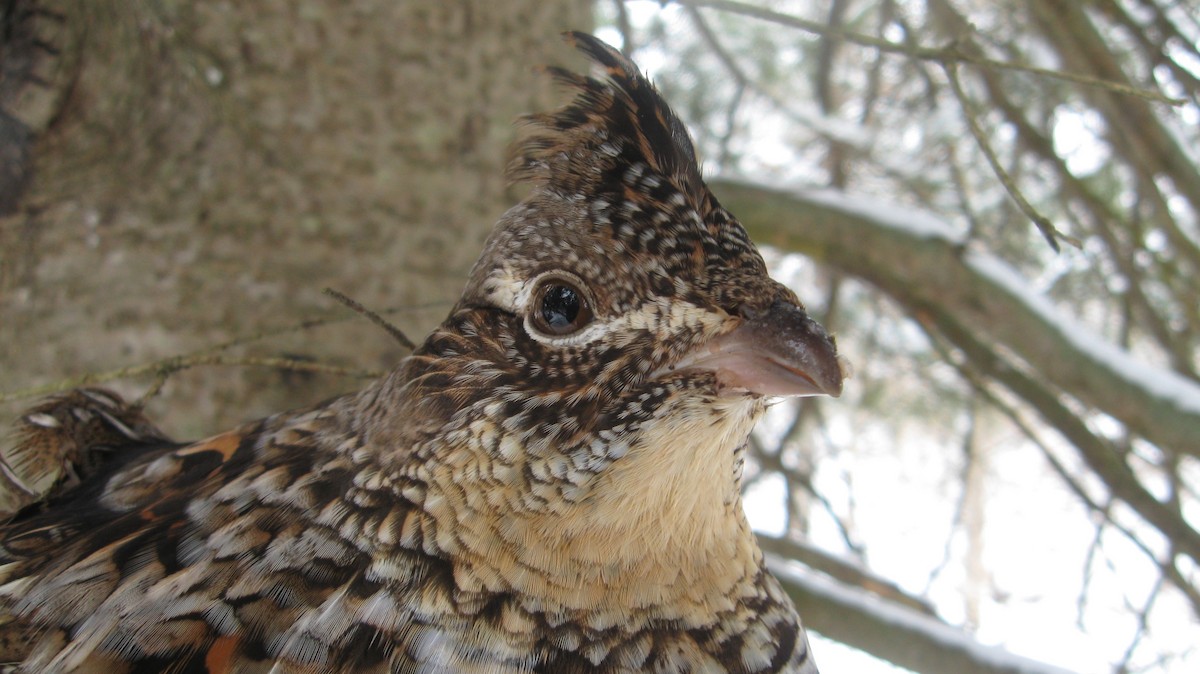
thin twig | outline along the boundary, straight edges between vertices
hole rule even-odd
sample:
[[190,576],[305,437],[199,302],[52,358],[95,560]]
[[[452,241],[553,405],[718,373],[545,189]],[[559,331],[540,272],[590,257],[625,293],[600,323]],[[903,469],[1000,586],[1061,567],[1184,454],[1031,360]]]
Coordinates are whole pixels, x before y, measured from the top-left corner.
[[1186,99],[1167,96],[1159,92],[1080,74],[1048,69],[1024,64],[994,60],[976,54],[964,53],[954,42],[942,47],[924,47],[916,45],[895,43],[888,40],[838,28],[831,28],[824,23],[816,22],[731,0],[673,0],[678,4],[699,7],[706,7],[772,22],[811,33],[839,38],[858,45],[874,48],[884,52],[904,55],[921,60],[934,61],[942,64],[965,63],[977,66],[1023,72],[1043,77],[1057,79],[1177,106],[1186,104]]
[[[951,363],[972,388],[1001,413],[1037,448],[1052,470],[1067,488],[1089,511],[1098,515],[1103,522],[1098,526],[1107,526],[1119,532],[1148,559],[1159,568],[1160,575],[1186,597],[1195,613],[1200,614],[1200,594],[1189,579],[1181,572],[1175,560],[1182,553],[1173,547],[1164,557],[1159,555],[1130,528],[1118,522],[1112,511],[1113,493],[1106,494],[1107,503],[1103,504],[1091,495],[1068,467],[1056,457],[1046,442],[1015,406],[1003,400],[1001,395],[994,391],[983,375],[975,370],[969,363],[962,363],[950,358],[947,350],[936,333],[926,330],[931,342],[941,354],[944,361]],[[1085,565],[1085,574],[1090,564],[1091,554]]]
[[1137,626],[1118,666],[1118,671],[1131,671],[1130,667],[1136,651],[1148,633],[1149,616],[1158,598],[1161,594],[1164,586],[1164,578],[1159,575],[1141,608],[1135,611],[1137,618]]
[[968,427],[961,440],[963,460],[958,477],[961,487],[958,499],[956,501],[948,533],[943,543],[941,560],[927,574],[922,594],[926,596],[942,574],[949,566],[954,555],[954,532],[967,527],[966,520],[967,501],[970,488],[968,483],[973,465],[977,459],[977,452],[973,447],[977,425],[976,403],[971,400],[967,408],[968,416]]
[[993,171],[1009,195],[1021,210],[1035,225],[1043,235],[1056,253],[1061,249],[1058,243],[1060,239],[1078,248],[1083,246],[1078,239],[1061,232],[1043,215],[1030,204],[1009,173],[1001,164],[979,122],[977,113],[973,104],[962,87],[955,62],[944,63],[944,68],[954,94],[958,100],[962,109],[970,131]]
[[[126,367],[99,373],[90,373],[77,377],[19,390],[0,394],[0,403],[4,403],[47,395],[75,388],[104,383],[115,380],[152,374],[161,379],[183,370],[202,365],[253,366],[299,371],[315,372],[363,378],[373,378],[381,376],[382,372],[350,368],[297,359],[277,357],[254,357],[230,356],[214,353],[211,349],[202,352],[172,357],[148,363]],[[157,383],[151,387],[151,394],[162,386]]]
[[622,54],[628,58],[632,58],[635,47],[633,40],[633,32],[628,11],[623,0],[614,0],[617,17],[617,23],[618,31],[622,37]]
[[399,343],[404,346],[410,351],[415,350],[416,346],[398,327],[388,322],[376,313],[364,307],[356,301],[336,290],[326,287],[323,292],[337,300],[352,310],[364,316],[383,329]]
[[[233,357],[218,356],[220,352],[283,335],[350,320],[343,316],[305,320],[293,325],[253,333],[195,351],[140,364],[97,373],[90,373],[45,384],[7,392],[0,392],[0,404],[39,397],[75,388],[109,382],[115,380],[152,374],[156,379],[142,399],[153,395],[161,388],[166,378],[178,371],[201,365],[259,366],[301,371],[321,372],[363,378],[380,377],[380,372],[329,365],[285,358]],[[386,313],[445,305],[445,301],[422,305],[388,309]]]
[[724,47],[701,13],[695,7],[687,6],[685,11],[710,49],[718,58],[733,77],[736,89],[725,112],[726,123],[724,131],[718,141],[719,152],[717,162],[722,169],[728,169],[732,162],[731,142],[736,132],[736,119],[748,86],[751,86],[751,80],[740,67],[733,56]]

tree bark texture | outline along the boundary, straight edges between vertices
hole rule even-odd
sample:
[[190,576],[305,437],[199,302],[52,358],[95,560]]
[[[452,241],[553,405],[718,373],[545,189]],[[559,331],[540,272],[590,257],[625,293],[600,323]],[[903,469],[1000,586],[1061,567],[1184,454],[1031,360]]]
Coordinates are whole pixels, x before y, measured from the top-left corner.
[[[550,63],[578,65],[558,34],[590,26],[590,2],[387,1],[263,0],[254,3],[97,0],[86,2],[16,2],[1,63],[0,104],[3,108],[0,165],[21,167],[21,147],[6,140],[28,136],[26,172],[0,184],[28,188],[0,225],[0,392],[151,361],[340,311],[321,289],[332,286],[371,308],[404,307],[390,318],[417,340],[445,314],[494,220],[519,197],[502,176],[516,116],[555,105],[563,98],[534,66]],[[354,379],[249,368],[205,367],[171,377],[149,413],[184,438],[355,388]],[[259,353],[284,354],[371,369],[387,369],[406,351],[366,321],[353,320],[264,343]],[[117,387],[136,396],[149,382],[141,380]]]

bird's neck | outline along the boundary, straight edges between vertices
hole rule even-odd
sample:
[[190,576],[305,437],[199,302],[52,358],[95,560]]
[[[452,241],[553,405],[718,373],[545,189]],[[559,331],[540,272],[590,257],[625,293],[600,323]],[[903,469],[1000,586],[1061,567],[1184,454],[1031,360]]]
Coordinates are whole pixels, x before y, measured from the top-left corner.
[[426,476],[432,496],[424,506],[441,526],[456,526],[456,549],[447,551],[461,563],[455,579],[466,588],[506,592],[515,591],[540,599],[549,610],[604,612],[605,607],[647,606],[649,611],[679,614],[657,617],[686,620],[689,613],[709,616],[733,602],[757,577],[762,559],[744,515],[738,491],[741,447],[759,410],[740,400],[718,414],[689,414],[674,410],[662,414],[660,422],[643,424],[638,437],[622,455],[584,481],[557,480],[569,458],[521,453],[517,447],[505,448],[506,439],[465,433],[466,443],[443,454]]

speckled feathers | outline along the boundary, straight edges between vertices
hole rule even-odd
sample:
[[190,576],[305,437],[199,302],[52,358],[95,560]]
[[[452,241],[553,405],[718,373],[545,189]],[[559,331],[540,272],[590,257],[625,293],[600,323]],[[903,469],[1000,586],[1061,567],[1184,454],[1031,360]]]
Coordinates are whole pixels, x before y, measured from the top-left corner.
[[[485,672],[502,674],[656,672],[815,672],[799,617],[766,570],[738,497],[743,446],[765,403],[755,384],[723,388],[720,367],[685,367],[721,345],[802,382],[821,380],[796,353],[811,347],[826,364],[837,356],[831,341],[804,313],[793,293],[772,280],[743,229],[706,189],[684,127],[631,62],[593,37],[575,33],[570,38],[601,67],[596,79],[553,70],[576,94],[563,110],[526,119],[511,175],[532,184],[530,196],[500,218],[455,308],[412,356],[362,391],[307,409],[280,414],[193,444],[172,443],[116,396],[92,392],[88,411],[112,458],[85,471],[79,484],[56,483],[54,499],[28,507],[0,531],[0,654],[23,672]],[[49,456],[91,456],[97,441],[65,453],[67,435],[38,431]],[[805,339],[773,344],[768,327],[786,319],[804,327]],[[31,419],[52,427],[49,408],[38,408]],[[18,450],[40,452],[29,440],[18,440]]]

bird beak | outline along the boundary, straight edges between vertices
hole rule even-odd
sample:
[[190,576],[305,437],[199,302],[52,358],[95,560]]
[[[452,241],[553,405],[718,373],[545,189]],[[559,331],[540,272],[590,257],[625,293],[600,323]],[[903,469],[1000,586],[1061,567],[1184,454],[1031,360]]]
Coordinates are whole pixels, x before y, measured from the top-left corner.
[[733,330],[702,344],[668,368],[673,372],[703,370],[715,372],[720,392],[745,392],[766,396],[810,396],[821,395],[840,396],[844,377],[849,375],[849,363],[837,354],[835,343],[824,328],[799,307],[786,302],[776,302],[766,311],[746,319]]

